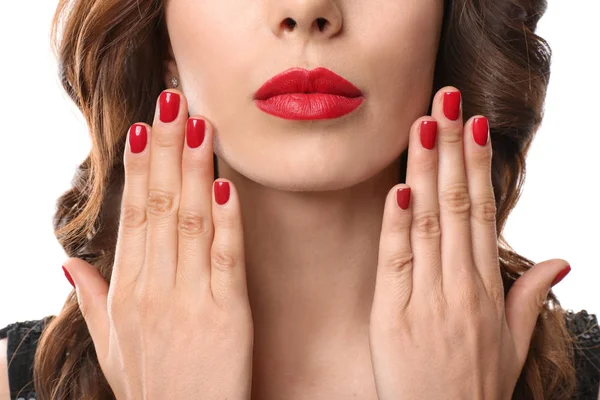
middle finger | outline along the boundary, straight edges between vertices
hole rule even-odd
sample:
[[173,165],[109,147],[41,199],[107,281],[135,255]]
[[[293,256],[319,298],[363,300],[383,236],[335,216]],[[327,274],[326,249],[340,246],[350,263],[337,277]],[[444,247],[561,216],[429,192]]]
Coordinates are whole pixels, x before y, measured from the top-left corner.
[[440,209],[442,271],[445,293],[456,284],[458,278],[462,285],[468,284],[468,280],[473,277],[474,270],[472,256],[470,213],[470,201],[464,159],[464,134],[461,92],[454,87],[449,86],[441,89],[436,95],[432,107],[432,116],[439,122],[439,138],[438,198]]
[[184,138],[184,126],[187,119],[187,104],[185,98],[177,91],[170,89],[161,93],[157,106],[157,110],[153,123],[152,136],[150,144],[150,167],[149,188],[147,204],[148,222],[146,245],[146,259],[140,278],[147,285],[151,285],[154,289],[158,286],[174,287],[175,282],[178,253],[178,214],[181,186],[181,163]]

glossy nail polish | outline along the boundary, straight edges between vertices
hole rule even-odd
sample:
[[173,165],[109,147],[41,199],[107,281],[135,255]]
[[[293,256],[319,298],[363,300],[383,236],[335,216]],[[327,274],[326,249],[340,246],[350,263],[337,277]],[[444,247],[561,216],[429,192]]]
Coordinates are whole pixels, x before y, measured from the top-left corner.
[[435,145],[436,141],[437,131],[437,121],[422,121],[420,128],[420,139],[423,147],[427,149],[433,149]]
[[129,142],[132,153],[141,153],[145,148],[147,144],[147,130],[145,126],[139,124],[135,124],[130,127],[129,134]]
[[408,208],[410,201],[411,194],[411,190],[410,186],[405,188],[401,188],[397,190],[397,200],[398,206],[404,210]]
[[205,121],[201,119],[195,118],[189,118],[187,122],[186,133],[186,139],[187,145],[191,148],[197,148],[203,143],[205,135]]
[[552,287],[559,283],[559,282],[563,280],[563,279],[571,270],[571,268],[569,264],[568,266],[563,269],[555,278],[552,283]]
[[218,205],[223,205],[228,201],[230,197],[230,187],[229,182],[223,181],[216,181],[213,186],[214,186],[215,199]]
[[63,266],[62,267],[63,271],[65,276],[71,285],[75,288],[75,284],[72,278],[67,269]]
[[165,91],[161,93],[159,101],[159,117],[162,122],[167,123],[174,121],[177,117],[179,110],[180,102],[180,98],[179,94]]
[[472,125],[472,131],[474,140],[478,145],[483,146],[487,145],[489,134],[489,125],[487,117],[479,117],[474,119]]
[[445,116],[450,120],[454,121],[458,120],[460,115],[461,93],[458,91],[453,91],[451,92],[445,92],[443,100],[443,111]]

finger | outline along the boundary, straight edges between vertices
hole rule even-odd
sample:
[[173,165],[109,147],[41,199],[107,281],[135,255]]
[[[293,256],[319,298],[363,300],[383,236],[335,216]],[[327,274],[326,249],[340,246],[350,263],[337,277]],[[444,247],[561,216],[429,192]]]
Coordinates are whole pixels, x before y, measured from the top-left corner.
[[570,272],[570,265],[563,259],[554,259],[539,263],[527,271],[515,281],[506,298],[506,321],[513,339],[518,358],[523,366],[529,350],[531,338],[540,312],[547,298],[548,293],[552,286]]
[[210,282],[210,249],[213,241],[212,200],[211,190],[214,178],[213,163],[212,128],[210,124],[203,118],[197,117],[188,119],[186,126],[186,138],[183,152],[182,169],[182,185],[181,200],[179,210],[179,251],[176,284],[194,291],[205,288]]
[[213,215],[214,237],[211,249],[211,286],[213,297],[217,303],[222,304],[231,303],[241,299],[247,300],[247,291],[242,219],[238,194],[231,182],[223,179],[218,179],[213,186],[212,215]]
[[378,263],[373,308],[380,311],[384,309],[389,311],[383,318],[395,316],[406,307],[410,300],[412,291],[413,269],[413,252],[411,247],[410,238],[412,215],[412,208],[410,204],[411,188],[405,183],[394,187],[388,194],[385,205],[383,219],[378,258]]
[[410,134],[407,165],[407,175],[406,182],[411,188],[411,194],[414,200],[413,207],[411,241],[414,268],[413,277],[413,285],[417,293],[439,289],[440,294],[442,289],[442,274],[441,267],[439,209],[437,190],[438,162],[438,147],[436,143],[438,134],[438,123],[433,117],[424,117],[417,120],[412,126]]
[[150,156],[148,141],[151,136],[151,126],[141,123],[136,123],[131,126],[128,133],[128,138],[124,154],[124,186],[121,203],[120,218],[115,254],[115,260],[111,276],[111,290],[123,291],[134,284],[138,278],[144,262],[146,247],[147,217],[146,213]]
[[470,217],[470,204],[464,159],[463,126],[461,104],[461,93],[455,87],[446,87],[438,91],[434,99],[432,107],[432,116],[438,121],[439,127],[438,143],[439,147],[438,198],[440,210],[442,269],[445,293],[458,287],[464,287],[473,277],[475,270],[472,259],[472,251]]
[[147,215],[148,221],[145,263],[140,278],[141,285],[146,285],[169,287],[174,287],[177,264],[178,238],[178,214],[181,186],[181,163],[184,138],[184,128],[187,117],[187,103],[182,94],[173,90],[162,92],[157,103],[157,108],[153,124],[153,133],[150,142],[150,165],[149,186],[147,204]]
[[83,260],[76,258],[70,258],[62,263],[75,283],[78,304],[89,331],[97,353],[99,360],[103,360],[107,353],[108,349],[110,326],[110,322],[107,309],[107,302],[109,287],[108,282],[101,276],[96,268]]
[[496,206],[491,177],[492,147],[489,138],[489,124],[487,118],[483,116],[473,116],[465,125],[465,160],[469,194],[471,203],[471,224],[473,260],[488,294],[497,302],[498,306],[503,307],[504,291],[500,270],[496,229]]

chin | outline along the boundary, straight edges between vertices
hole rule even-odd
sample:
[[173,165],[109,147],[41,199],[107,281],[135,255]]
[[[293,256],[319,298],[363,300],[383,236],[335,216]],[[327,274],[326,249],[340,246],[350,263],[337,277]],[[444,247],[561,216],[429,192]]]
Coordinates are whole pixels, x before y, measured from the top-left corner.
[[[342,190],[359,184],[379,174],[397,159],[401,153],[395,154],[389,154],[387,158],[382,156],[384,152],[378,152],[373,149],[370,153],[358,148],[353,151],[309,152],[303,152],[296,150],[264,152],[258,153],[260,157],[248,157],[248,152],[243,155],[227,154],[217,154],[221,161],[243,177],[264,186],[278,190],[294,192],[314,192]],[[364,154],[378,155],[365,159]],[[362,162],[355,162],[358,158]]]

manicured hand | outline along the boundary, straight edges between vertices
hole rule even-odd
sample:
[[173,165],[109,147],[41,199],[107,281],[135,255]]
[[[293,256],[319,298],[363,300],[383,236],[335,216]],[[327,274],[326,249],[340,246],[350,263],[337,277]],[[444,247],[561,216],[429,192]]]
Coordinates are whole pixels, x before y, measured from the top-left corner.
[[410,129],[407,183],[398,185],[390,191],[386,200],[380,244],[375,292],[370,321],[370,340],[372,361],[379,400],[417,399],[496,400],[510,399],[525,362],[531,338],[540,310],[555,279],[559,280],[571,268],[561,259],[546,261],[529,270],[516,281],[505,299],[499,263],[496,229],[496,209],[491,178],[491,148],[487,118],[474,116],[463,126],[460,91],[446,86],[434,98],[431,117],[419,118]]
[[64,265],[75,281],[79,305],[91,335],[101,368],[118,400],[164,399],[188,399],[192,398],[241,400],[250,398],[253,337],[253,325],[247,292],[242,224],[239,198],[232,183],[221,178],[213,186],[213,129],[204,118],[188,118],[187,103],[181,92],[170,90],[160,95],[153,127],[139,122],[131,127],[124,156],[125,178],[115,259],[110,286],[93,266],[80,259],[71,258]]

